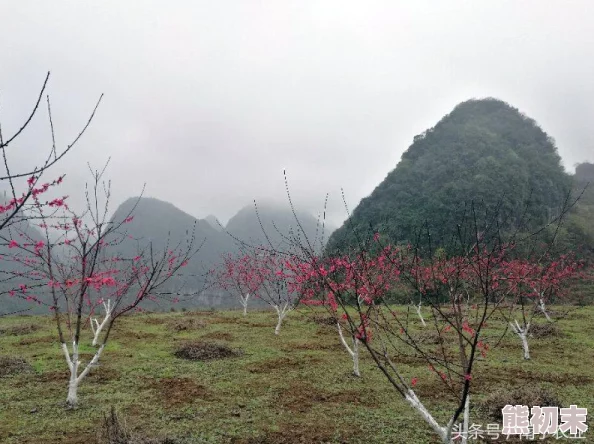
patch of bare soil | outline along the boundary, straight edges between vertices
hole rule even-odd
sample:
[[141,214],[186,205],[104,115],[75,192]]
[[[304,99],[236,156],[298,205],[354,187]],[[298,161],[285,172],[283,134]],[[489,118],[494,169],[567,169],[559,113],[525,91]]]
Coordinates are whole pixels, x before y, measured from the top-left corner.
[[562,337],[563,333],[557,324],[549,323],[544,324],[534,324],[530,326],[529,333],[531,336],[537,339],[551,337]]
[[278,393],[275,405],[279,405],[286,409],[291,411],[304,413],[311,409],[315,404],[348,404],[368,406],[375,406],[377,401],[373,397],[371,392],[363,394],[354,390],[350,390],[334,393],[319,389],[309,384],[297,383],[293,383],[288,390],[283,390]]
[[141,320],[146,324],[153,325],[160,325],[164,324],[164,319],[160,317],[154,317],[148,316]]
[[280,358],[274,359],[256,363],[247,367],[247,370],[252,373],[268,373],[272,371],[279,370],[285,371],[288,370],[295,369],[299,370],[311,367],[312,364],[321,362],[321,359],[313,357],[301,357],[297,358],[289,357],[282,357]]
[[212,401],[214,398],[206,387],[197,383],[193,380],[189,378],[162,378],[157,380],[153,379],[149,384],[149,387],[157,391],[162,399],[162,402],[168,407],[172,407],[190,403],[198,399],[201,400]]
[[15,336],[23,335],[32,333],[37,331],[41,328],[36,324],[25,324],[23,325],[17,325],[9,327],[0,328],[0,335]]
[[[131,433],[123,419],[116,412],[113,406],[109,414],[105,414],[101,428],[97,431],[97,444],[177,444],[180,442],[171,438],[153,438],[141,436]],[[80,442],[88,442],[86,440]]]
[[[100,366],[92,368],[85,378],[85,382],[97,383],[98,384],[103,384],[117,380],[120,374],[118,371],[111,368],[103,368]],[[41,382],[62,382],[67,383],[70,377],[69,371],[65,369],[65,370],[49,372],[45,372],[38,376],[37,380]]]
[[86,377],[89,383],[90,382],[99,384],[103,384],[115,381],[120,377],[120,372],[112,368],[103,367],[99,366],[92,369]]
[[318,325],[336,327],[337,323],[337,321],[336,317],[329,315],[325,315],[317,314],[315,315],[314,315],[310,318],[312,322]]
[[10,356],[0,356],[0,377],[28,372],[33,370],[32,366],[24,359],[20,357]]
[[206,327],[207,323],[203,320],[198,318],[192,317],[187,318],[175,319],[169,321],[167,324],[168,329],[175,332],[190,331],[201,329]]
[[39,337],[30,337],[24,338],[19,341],[19,345],[24,346],[35,344],[47,344],[51,343],[55,341],[55,338],[52,336],[43,336]]
[[183,344],[174,354],[177,357],[182,359],[202,361],[235,357],[239,356],[243,354],[242,350],[232,349],[226,345],[209,342],[197,341]]
[[401,353],[393,356],[390,358],[395,365],[401,365],[403,364],[413,366],[419,366],[423,365],[424,366],[428,365],[427,360],[420,355],[414,355]]
[[130,336],[135,337],[133,338],[141,340],[146,339],[153,339],[158,337],[159,335],[149,332],[142,332],[134,331],[136,332],[131,332],[130,335],[125,337],[130,338]]
[[269,431],[258,437],[232,439],[231,444],[308,444],[315,443],[319,444],[340,443],[348,443],[361,432],[357,429],[346,427],[335,428],[326,418],[322,418],[319,422],[303,424],[304,423],[287,423],[279,424],[279,431]]
[[344,348],[340,343],[330,344],[324,344],[317,342],[311,343],[286,344],[281,347],[281,351],[290,352],[302,350],[340,350]]
[[457,402],[457,395],[456,395],[446,388],[445,384],[438,375],[433,374],[423,373],[414,389],[415,392],[421,400],[429,399],[433,400],[451,402]]
[[138,340],[147,339],[154,339],[160,336],[156,333],[134,330],[136,329],[122,328],[117,328],[113,330],[112,337],[113,339],[122,340],[129,340],[133,338]]
[[427,331],[423,331],[413,336],[415,340],[418,344],[432,344],[436,345],[440,344],[444,342],[444,337],[439,335],[435,330],[429,330]]
[[212,332],[201,336],[201,339],[207,339],[218,340],[231,341],[235,338],[234,337],[233,335],[227,332]]
[[485,392],[495,386],[501,385],[502,380],[512,382],[514,387],[532,386],[537,385],[543,382],[562,385],[574,385],[579,386],[593,382],[594,378],[583,375],[579,375],[567,373],[541,373],[515,368],[511,368],[490,367],[481,371],[477,378],[475,385],[479,391]]
[[482,400],[476,403],[476,408],[478,412],[488,418],[500,423],[503,419],[502,414],[502,409],[507,405],[544,406],[561,406],[560,401],[555,394],[542,388],[537,384],[532,383],[514,387],[507,386],[498,388],[490,393]]

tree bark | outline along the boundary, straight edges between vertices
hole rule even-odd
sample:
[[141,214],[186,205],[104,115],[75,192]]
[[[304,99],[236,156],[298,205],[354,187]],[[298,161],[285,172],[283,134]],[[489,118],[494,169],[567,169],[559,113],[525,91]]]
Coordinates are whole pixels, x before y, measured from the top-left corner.
[[530,326],[530,322],[524,327],[526,328],[521,328],[519,324],[516,319],[515,325],[510,322],[512,329],[519,337],[521,339],[524,353],[524,360],[530,360],[529,344],[528,343],[527,337]]
[[545,303],[543,298],[540,298],[539,305],[540,308],[543,313],[548,321],[551,322],[553,322],[550,316],[546,310]]
[[79,376],[78,373],[81,363],[78,358],[79,357],[78,344],[73,341],[72,350],[72,358],[66,344],[67,343],[62,343],[62,347],[70,372],[70,376],[68,388],[68,393],[66,403],[67,407],[74,409],[78,407],[78,396],[77,398],[78,387],[80,383],[89,372],[92,367],[96,365],[105,345],[101,345],[91,360],[86,366]]
[[342,332],[342,329],[339,322],[337,324],[339,335],[341,342],[351,357],[353,361],[353,374],[358,377],[360,377],[359,364],[359,340],[355,337],[353,337],[353,347],[351,348],[347,343]]

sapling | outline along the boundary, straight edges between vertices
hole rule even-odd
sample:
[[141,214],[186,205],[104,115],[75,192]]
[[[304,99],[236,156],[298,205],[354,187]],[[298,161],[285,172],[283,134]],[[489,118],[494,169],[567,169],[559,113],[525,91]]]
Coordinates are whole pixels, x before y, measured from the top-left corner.
[[229,254],[223,257],[223,263],[214,273],[217,285],[228,292],[235,294],[238,297],[243,308],[243,315],[247,316],[247,308],[250,295],[257,294],[262,284],[260,275],[254,272],[251,265],[251,257],[245,253],[245,255],[233,256]]
[[[102,179],[105,169],[101,171],[93,171],[93,182],[86,192],[86,208],[78,214],[62,200],[58,200],[50,212],[35,195],[33,209],[45,236],[45,241],[39,241],[31,248],[23,248],[19,259],[29,267],[29,274],[46,283],[45,296],[41,293],[36,300],[49,300],[48,305],[53,314],[59,341],[70,373],[66,403],[68,407],[75,408],[78,404],[78,389],[82,381],[97,364],[107,345],[110,333],[117,319],[130,311],[138,309],[143,300],[157,298],[165,284],[185,266],[195,253],[193,233],[183,242],[170,246],[168,240],[162,252],[155,251],[152,244],[137,248],[135,255],[129,257],[120,252],[121,247],[129,237],[124,226],[133,220],[132,210],[121,220],[107,220],[110,187]],[[80,345],[86,324],[90,324],[93,332],[93,345],[99,346],[89,361],[85,363],[81,360]],[[102,306],[105,310],[105,316],[100,323],[94,316],[96,310]],[[104,204],[100,199],[101,189],[104,193]]]
[[[510,328],[518,337],[522,344],[524,360],[531,360],[529,344],[530,330],[534,316],[539,312],[543,313],[549,322],[553,322],[545,307],[545,301],[555,296],[559,298],[565,294],[565,283],[577,275],[581,264],[565,254],[554,260],[547,255],[533,260],[523,259],[516,259],[503,263],[500,271],[506,278],[501,282],[508,290],[510,297],[509,311],[502,313],[509,323]],[[519,311],[519,316],[515,313]]]

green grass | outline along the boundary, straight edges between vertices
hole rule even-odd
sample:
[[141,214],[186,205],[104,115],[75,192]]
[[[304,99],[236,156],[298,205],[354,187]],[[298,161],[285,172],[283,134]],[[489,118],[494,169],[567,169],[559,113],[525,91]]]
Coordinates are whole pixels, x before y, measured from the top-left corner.
[[[114,405],[133,432],[143,436],[180,438],[197,443],[277,443],[342,442],[365,443],[437,443],[432,432],[404,402],[376,368],[366,352],[362,352],[361,379],[351,377],[351,359],[341,346],[335,329],[315,323],[304,313],[290,312],[278,338],[273,334],[276,315],[272,312],[251,312],[245,319],[239,311],[217,312],[145,314],[131,316],[118,320],[100,363],[81,384],[79,394],[80,407],[76,410],[64,410],[67,385],[67,368],[55,334],[51,317],[27,316],[0,318],[0,328],[38,324],[39,330],[22,334],[0,335],[0,355],[23,357],[32,365],[32,372],[0,377],[0,443],[94,443],[104,414]],[[594,307],[575,310],[557,323],[564,333],[562,337],[531,340],[532,361],[523,361],[519,340],[510,333],[485,361],[479,361],[473,380],[473,403],[503,384],[517,387],[528,383],[537,384],[555,393],[564,405],[574,404],[590,409],[589,426],[594,412]],[[434,416],[443,423],[451,411],[451,404],[425,363],[412,360],[403,366],[406,375],[420,377],[416,392]],[[204,362],[188,361],[176,358],[173,353],[180,344],[197,338],[226,344],[244,351],[240,357]],[[202,320],[205,327],[179,332],[171,331],[171,324],[190,317]],[[88,362],[92,350],[88,331],[82,360]],[[470,422],[484,424],[490,422],[473,409]],[[496,334],[497,321],[492,320],[487,334]]]

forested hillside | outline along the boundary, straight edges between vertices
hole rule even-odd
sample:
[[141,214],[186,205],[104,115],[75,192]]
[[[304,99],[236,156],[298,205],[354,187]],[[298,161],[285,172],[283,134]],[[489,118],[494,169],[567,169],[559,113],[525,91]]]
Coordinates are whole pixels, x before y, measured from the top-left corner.
[[363,199],[343,226],[329,240],[328,251],[347,248],[376,231],[382,233],[391,243],[413,241],[420,230],[431,233],[435,244],[443,243],[473,206],[479,215],[496,215],[504,230],[527,230],[542,225],[558,215],[572,184],[571,178],[564,170],[554,141],[532,120],[505,102],[491,99],[465,101],[438,122],[436,126],[415,137],[413,143],[403,155],[398,165],[370,195]]

